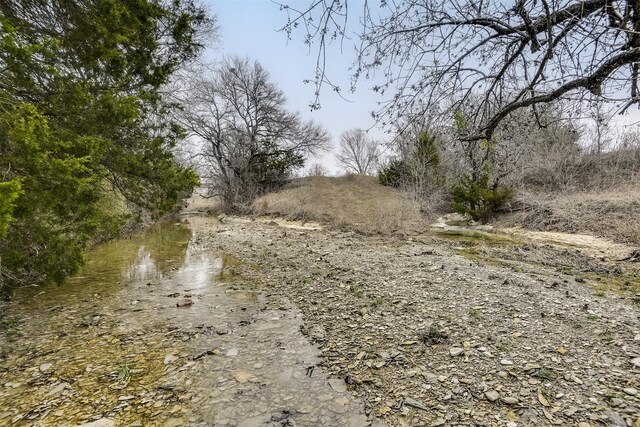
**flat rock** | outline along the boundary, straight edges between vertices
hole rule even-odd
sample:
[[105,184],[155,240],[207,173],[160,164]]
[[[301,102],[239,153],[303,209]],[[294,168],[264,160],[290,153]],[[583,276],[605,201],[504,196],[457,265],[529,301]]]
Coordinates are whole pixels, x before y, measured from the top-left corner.
[[450,349],[449,352],[452,357],[456,357],[464,353],[464,348],[454,347]]
[[256,379],[255,375],[247,371],[241,370],[233,372],[233,377],[237,382],[241,383],[245,383]]
[[106,418],[102,418],[102,419],[79,425],[78,427],[113,427],[114,425],[114,420]]
[[607,410],[602,413],[607,416],[609,420],[608,426],[613,427],[627,427],[627,425],[624,419],[616,412],[609,410]]
[[60,393],[64,391],[65,389],[70,388],[70,384],[66,382],[61,382],[63,383],[58,384],[47,393],[46,396],[47,397],[53,396]]
[[184,298],[180,300],[176,303],[177,308],[178,307],[188,307],[192,305],[193,305],[193,303],[192,299],[188,298]]
[[404,403],[404,404],[408,406],[409,406],[426,411],[429,411],[429,408],[423,404],[414,399],[413,399],[409,397],[405,398]]
[[490,390],[485,392],[485,396],[488,397],[486,398],[492,402],[497,401],[500,397],[499,393],[497,391],[493,390]]
[[178,357],[174,355],[170,354],[166,354],[164,358],[164,364],[167,365],[172,363],[179,359],[178,358]]
[[349,417],[347,424],[350,427],[366,427],[370,425],[365,415],[357,414],[359,415],[353,415]]
[[328,382],[332,389],[337,392],[342,393],[347,391],[347,385],[343,379],[339,379],[333,378],[334,379],[329,379]]

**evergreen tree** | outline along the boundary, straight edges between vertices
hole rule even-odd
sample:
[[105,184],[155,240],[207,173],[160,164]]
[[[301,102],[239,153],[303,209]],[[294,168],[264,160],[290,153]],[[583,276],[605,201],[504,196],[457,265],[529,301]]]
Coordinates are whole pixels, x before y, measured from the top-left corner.
[[11,0],[0,0],[0,291],[19,284],[64,279],[81,265],[83,252],[90,242],[113,235],[127,218],[126,211],[114,207],[118,203],[145,210],[157,217],[176,208],[180,194],[191,189],[198,181],[192,170],[178,166],[173,160],[172,149],[183,134],[179,127],[163,119],[172,106],[162,100],[161,90],[175,72],[195,58],[203,47],[201,41],[212,20],[191,0]]

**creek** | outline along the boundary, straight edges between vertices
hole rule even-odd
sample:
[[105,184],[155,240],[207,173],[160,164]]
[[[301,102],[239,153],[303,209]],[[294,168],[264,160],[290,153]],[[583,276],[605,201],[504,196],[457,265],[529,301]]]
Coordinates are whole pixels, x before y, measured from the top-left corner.
[[160,224],[132,236],[97,246],[89,254],[82,272],[61,285],[20,289],[4,314],[17,322],[14,335],[0,332],[0,425],[82,425],[170,426],[189,425],[246,426],[323,425],[368,426],[360,403],[352,398],[343,380],[328,379],[319,367],[318,351],[300,332],[303,319],[299,311],[288,300],[270,296],[263,285],[248,283],[236,287],[238,267],[255,268],[229,254],[219,253],[205,244],[202,236],[216,232],[217,220],[192,214],[181,222]]

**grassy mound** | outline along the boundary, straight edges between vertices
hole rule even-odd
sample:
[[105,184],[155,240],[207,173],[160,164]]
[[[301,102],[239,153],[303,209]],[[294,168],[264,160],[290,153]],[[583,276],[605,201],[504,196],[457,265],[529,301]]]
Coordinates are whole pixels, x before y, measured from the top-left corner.
[[256,200],[253,204],[253,213],[260,215],[270,215],[305,221],[316,221],[366,233],[403,233],[426,229],[427,222],[420,213],[417,204],[404,198],[401,193],[391,188],[383,186],[373,177],[358,175],[349,175],[342,177],[310,177],[293,180],[287,187],[278,192],[268,194]]

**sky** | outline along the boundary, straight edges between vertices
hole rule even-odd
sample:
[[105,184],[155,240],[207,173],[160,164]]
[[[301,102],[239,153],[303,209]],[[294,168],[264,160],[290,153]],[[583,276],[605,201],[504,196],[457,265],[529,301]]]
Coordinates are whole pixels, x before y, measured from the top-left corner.
[[[362,82],[354,94],[349,92],[349,67],[353,60],[353,42],[346,41],[341,52],[339,44],[335,44],[330,48],[331,54],[328,64],[328,74],[334,83],[343,87],[343,95],[347,100],[343,99],[328,87],[324,87],[320,100],[322,108],[311,112],[309,105],[314,99],[315,86],[311,83],[305,85],[304,80],[313,78],[317,51],[304,45],[301,32],[293,36],[289,42],[285,33],[277,31],[287,22],[286,12],[280,10],[278,5],[268,0],[207,0],[212,12],[217,16],[219,27],[219,42],[205,53],[206,59],[214,61],[226,55],[234,55],[245,56],[259,61],[270,74],[272,79],[287,96],[289,110],[300,111],[302,118],[311,119],[325,127],[331,134],[335,152],[338,145],[340,134],[348,129],[357,128],[367,129],[375,125],[370,113],[377,108],[378,97],[369,89],[372,83]],[[335,162],[334,153],[327,153],[322,158],[309,160],[307,164],[322,163],[333,175],[343,172]],[[381,139],[386,135],[380,129],[374,128],[369,132],[373,137]],[[308,0],[290,0],[290,3],[308,4]]]

